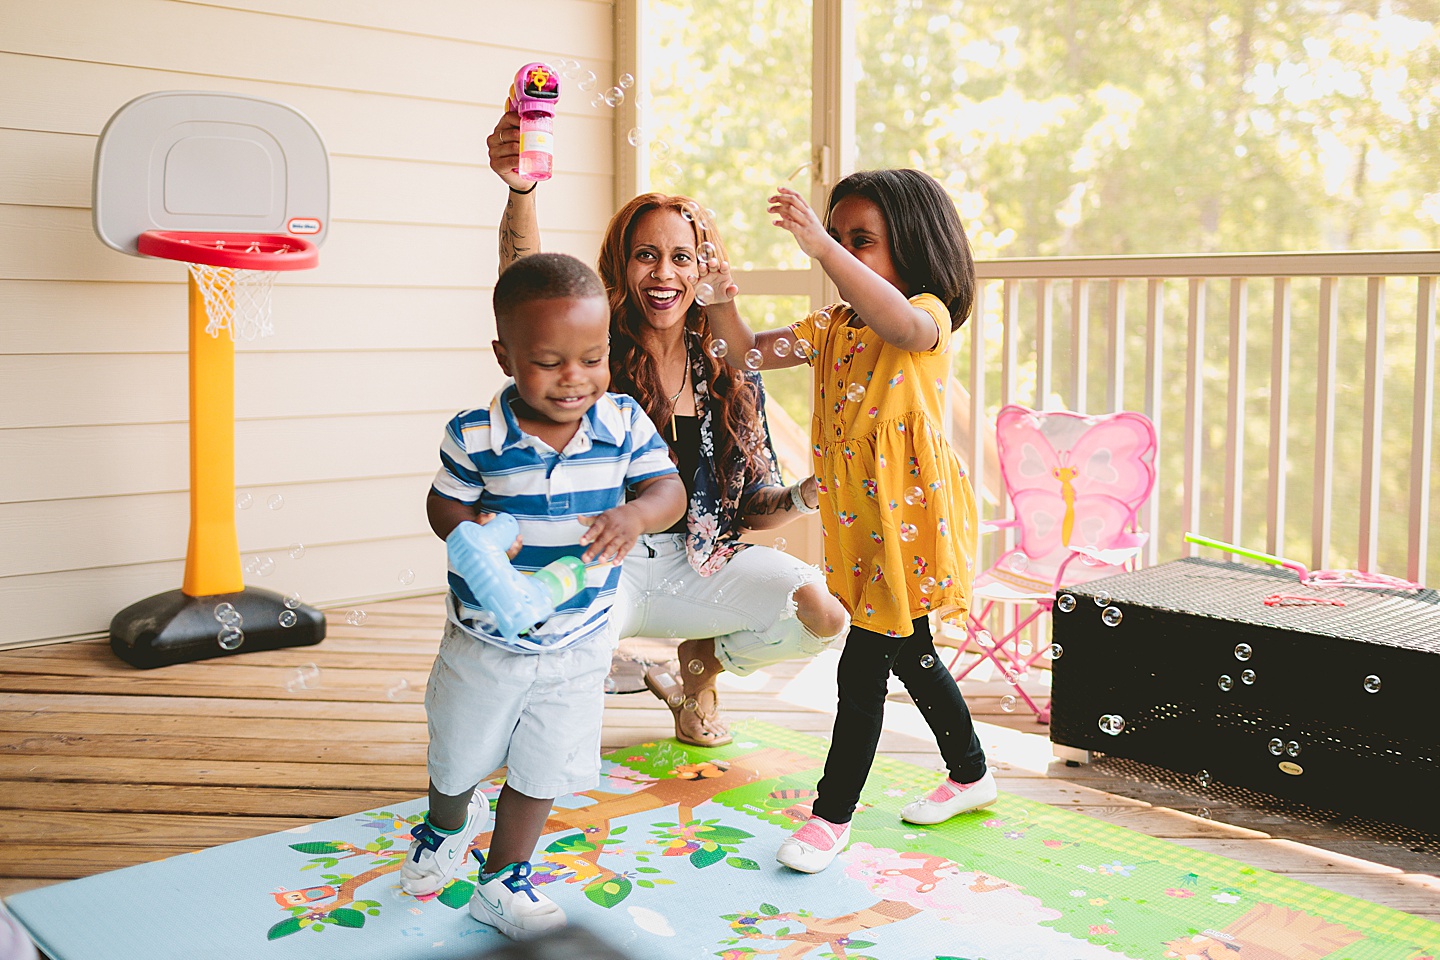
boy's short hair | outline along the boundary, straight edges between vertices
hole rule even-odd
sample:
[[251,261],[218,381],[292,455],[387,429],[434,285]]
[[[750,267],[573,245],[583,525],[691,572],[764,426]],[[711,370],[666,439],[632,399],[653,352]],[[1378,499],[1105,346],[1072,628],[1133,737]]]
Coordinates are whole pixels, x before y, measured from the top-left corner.
[[597,274],[580,259],[561,253],[537,253],[515,260],[498,278],[493,295],[493,304],[498,336],[503,341],[508,325],[517,318],[524,306],[532,301],[546,299],[573,299],[606,298],[606,291]]

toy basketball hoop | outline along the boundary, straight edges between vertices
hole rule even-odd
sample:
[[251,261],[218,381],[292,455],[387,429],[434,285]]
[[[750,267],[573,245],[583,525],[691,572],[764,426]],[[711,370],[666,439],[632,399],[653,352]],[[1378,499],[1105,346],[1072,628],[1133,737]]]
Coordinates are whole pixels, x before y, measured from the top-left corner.
[[312,268],[318,264],[318,247],[301,237],[260,234],[238,234],[150,230],[138,235],[137,250],[145,255],[185,262],[204,300],[208,321],[204,332],[213,337],[228,329],[231,339],[252,340],[274,334],[270,319],[272,285],[277,272]]

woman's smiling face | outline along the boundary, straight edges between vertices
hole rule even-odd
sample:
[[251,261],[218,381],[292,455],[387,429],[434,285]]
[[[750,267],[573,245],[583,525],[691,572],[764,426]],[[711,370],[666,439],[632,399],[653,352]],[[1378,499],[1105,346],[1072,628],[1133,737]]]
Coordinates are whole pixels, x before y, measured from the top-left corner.
[[658,331],[682,325],[694,299],[699,267],[696,258],[696,233],[694,226],[673,209],[657,208],[644,213],[635,222],[627,261],[626,274],[629,297],[650,327]]

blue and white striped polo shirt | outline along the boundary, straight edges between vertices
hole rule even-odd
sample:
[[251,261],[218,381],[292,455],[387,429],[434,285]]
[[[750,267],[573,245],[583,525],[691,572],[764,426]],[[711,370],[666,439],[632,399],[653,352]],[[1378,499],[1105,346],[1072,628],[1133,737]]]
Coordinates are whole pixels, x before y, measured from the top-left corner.
[[[435,494],[495,513],[509,513],[517,519],[523,546],[512,564],[522,572],[533,572],[563,556],[581,556],[580,538],[586,529],[577,518],[597,515],[625,502],[625,490],[651,478],[676,473],[667,449],[644,410],[629,396],[607,393],[587,411],[576,434],[560,453],[520,428],[510,403],[519,395],[511,379],[498,391],[489,408],[462,412],[448,422],[440,452],[442,464],[431,487]],[[515,644],[475,623],[480,611],[466,582],[451,568],[448,576],[450,592],[447,602],[450,619],[475,637],[515,651],[532,652],[557,649],[591,639],[603,633],[622,571],[618,564],[591,565],[585,588],[565,603],[547,620]]]

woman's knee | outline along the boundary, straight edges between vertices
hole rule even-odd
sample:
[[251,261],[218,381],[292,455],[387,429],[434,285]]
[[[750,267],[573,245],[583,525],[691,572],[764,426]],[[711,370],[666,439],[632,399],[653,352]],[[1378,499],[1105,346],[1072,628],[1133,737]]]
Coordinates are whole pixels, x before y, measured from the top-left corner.
[[849,617],[843,605],[825,587],[824,583],[814,582],[805,585],[795,590],[796,616],[814,636],[825,638],[833,637],[845,630],[849,623]]

